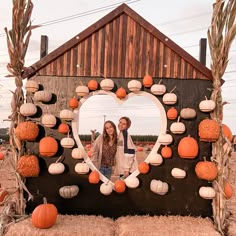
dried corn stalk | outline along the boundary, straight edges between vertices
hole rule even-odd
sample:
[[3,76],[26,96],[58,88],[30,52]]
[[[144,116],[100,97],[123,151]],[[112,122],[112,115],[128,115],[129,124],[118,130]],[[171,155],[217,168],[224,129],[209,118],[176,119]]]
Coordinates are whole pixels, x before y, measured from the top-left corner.
[[222,77],[224,75],[228,62],[228,57],[231,45],[235,38],[236,32],[235,16],[236,16],[236,0],[217,0],[213,6],[213,11],[211,25],[208,31],[208,39],[211,56],[211,69],[213,77],[213,90],[211,99],[215,101],[216,107],[214,111],[211,115],[211,118],[217,121],[221,127],[220,138],[216,142],[212,144],[212,156],[218,167],[218,176],[213,185],[216,191],[216,196],[212,201],[214,222],[217,229],[223,235],[227,227],[226,220],[227,212],[224,193],[224,181],[228,178],[229,172],[229,158],[231,154],[231,143],[224,137],[222,129],[223,106],[221,93]]

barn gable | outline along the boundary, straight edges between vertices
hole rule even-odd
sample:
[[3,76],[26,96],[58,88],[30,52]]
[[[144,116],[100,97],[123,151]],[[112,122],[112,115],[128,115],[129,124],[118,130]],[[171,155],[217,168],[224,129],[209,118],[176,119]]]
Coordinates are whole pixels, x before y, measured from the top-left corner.
[[141,78],[147,73],[157,78],[204,79],[212,79],[211,71],[149,23],[125,4],[123,4],[58,48],[37,62],[26,69],[24,77],[30,77],[35,74],[39,75],[56,76],[100,77],[102,75],[111,78]]

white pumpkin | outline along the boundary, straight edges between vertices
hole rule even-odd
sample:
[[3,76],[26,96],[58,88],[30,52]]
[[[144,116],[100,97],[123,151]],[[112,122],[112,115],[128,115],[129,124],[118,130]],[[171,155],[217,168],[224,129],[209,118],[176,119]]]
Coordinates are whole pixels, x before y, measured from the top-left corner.
[[90,170],[88,165],[84,162],[80,162],[82,163],[77,163],[75,166],[75,172],[79,174],[87,174],[89,171]]
[[113,187],[111,183],[107,182],[108,183],[102,183],[100,186],[100,191],[103,195],[107,195],[106,196],[111,194],[113,190]]
[[32,103],[25,103],[20,106],[20,111],[21,115],[26,116],[32,116],[36,114],[37,112],[37,107]]
[[63,163],[59,162],[61,160],[62,156],[60,156],[55,163],[50,164],[48,168],[48,172],[53,175],[55,175],[63,173],[65,169],[65,167]]
[[101,80],[100,85],[101,89],[107,91],[112,90],[114,88],[114,84],[113,80],[109,79],[106,78],[106,79]]
[[61,146],[65,148],[72,148],[75,144],[75,143],[74,139],[69,137],[64,137],[66,138],[62,138],[60,142]]
[[127,187],[130,188],[137,188],[139,185],[139,179],[138,178],[133,176],[130,176],[128,177],[124,180]]
[[163,103],[168,105],[172,105],[176,103],[177,102],[177,98],[176,94],[172,93],[166,93],[166,95],[165,93],[163,97],[162,100],[163,98]]
[[25,83],[25,88],[27,92],[29,92],[36,93],[34,92],[38,91],[39,87],[39,85],[37,81],[31,80],[27,80],[26,85]]
[[47,102],[51,101],[52,97],[52,93],[48,91],[44,90],[40,91],[38,91],[34,93],[34,100],[38,102]]
[[44,114],[41,119],[41,122],[43,126],[51,128],[55,126],[57,122],[56,117],[54,115],[50,114]]
[[68,186],[64,186],[59,189],[59,195],[62,197],[67,199],[72,198],[78,195],[79,191],[79,187],[76,185],[70,185]]
[[165,134],[159,134],[157,141],[161,144],[164,145],[168,145],[172,143],[173,139],[173,137],[169,134],[163,133]]
[[149,155],[148,160],[150,164],[154,166],[158,166],[162,164],[163,160],[162,156],[160,154],[156,153],[157,154],[153,154]]
[[199,194],[202,198],[207,199],[213,199],[215,197],[216,193],[214,189],[215,188],[209,187],[200,187],[199,192]]
[[85,155],[85,153],[84,148],[74,148],[71,153],[72,158],[77,159],[83,159]]
[[173,122],[170,127],[170,131],[175,134],[182,134],[184,133],[186,128],[185,129],[185,124],[179,121],[180,120],[180,116],[179,115],[177,122]]
[[64,109],[61,111],[60,112],[59,116],[61,120],[69,121],[73,120],[75,115],[74,115],[73,111],[72,111],[68,109]]
[[83,97],[88,95],[89,93],[89,88],[88,87],[83,85],[80,85],[76,87],[76,92],[78,96]]
[[195,109],[189,108],[185,108],[181,109],[180,113],[180,117],[184,119],[192,119],[196,117],[196,113]]
[[161,83],[162,80],[160,80],[158,84],[155,84],[151,86],[151,93],[155,95],[163,95],[166,91],[166,86],[162,84]]
[[171,174],[174,178],[181,179],[182,179],[186,177],[186,171],[179,168],[174,168],[171,170]]
[[140,81],[136,80],[132,80],[128,82],[128,89],[132,92],[136,92],[140,91],[142,87],[142,83]]
[[216,105],[214,101],[212,100],[208,100],[206,96],[205,99],[206,100],[201,101],[199,104],[199,109],[203,112],[210,112],[214,110]]
[[160,181],[162,180],[157,180],[153,179],[150,184],[150,190],[155,193],[161,195],[165,195],[168,191],[169,187],[167,183],[165,182]]

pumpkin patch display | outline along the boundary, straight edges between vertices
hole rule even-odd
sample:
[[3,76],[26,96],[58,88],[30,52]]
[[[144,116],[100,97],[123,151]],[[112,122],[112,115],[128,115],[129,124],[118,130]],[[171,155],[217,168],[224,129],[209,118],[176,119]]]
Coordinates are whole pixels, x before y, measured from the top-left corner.
[[15,130],[15,133],[18,138],[22,141],[35,141],[39,133],[39,130],[38,125],[31,121],[26,121],[18,124]]
[[78,195],[79,191],[79,187],[76,185],[67,185],[69,186],[64,186],[59,189],[59,195],[63,198],[69,199],[74,197]]
[[122,99],[124,99],[125,98],[127,94],[125,89],[122,87],[121,87],[117,89],[116,94],[117,98]]
[[119,179],[115,181],[114,185],[114,189],[117,193],[121,193],[125,192],[126,188],[126,185],[124,181]]
[[198,132],[199,136],[201,141],[208,142],[216,142],[214,141],[218,140],[220,133],[220,127],[217,121],[210,119],[204,119],[199,123]]
[[17,171],[21,176],[26,177],[35,177],[39,175],[40,169],[38,159],[38,157],[34,155],[24,155],[19,158],[17,164]]
[[58,149],[58,144],[55,138],[51,137],[45,137],[41,139],[39,143],[39,152],[41,156],[47,157],[51,157],[55,155],[57,153]]
[[149,172],[150,168],[149,164],[146,162],[140,162],[138,165],[138,169],[141,174],[147,174]]
[[188,159],[193,159],[197,157],[199,149],[197,141],[192,137],[188,136],[181,139],[178,145],[178,153],[181,158]]
[[46,198],[45,198],[43,199],[44,203],[39,205],[33,210],[32,215],[32,225],[37,228],[43,229],[47,229],[51,227],[56,223],[58,212],[56,206],[53,204],[48,204]]

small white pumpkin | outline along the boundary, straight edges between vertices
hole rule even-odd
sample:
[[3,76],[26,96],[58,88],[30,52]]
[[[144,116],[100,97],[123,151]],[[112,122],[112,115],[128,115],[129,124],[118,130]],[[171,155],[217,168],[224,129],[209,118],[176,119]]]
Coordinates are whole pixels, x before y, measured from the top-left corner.
[[62,138],[60,142],[61,146],[65,148],[72,148],[75,144],[75,142],[73,138],[71,138],[68,136],[69,137]]
[[101,184],[100,187],[100,191],[103,195],[107,195],[106,196],[111,194],[113,190],[113,188],[112,184],[108,182],[106,184],[105,182]]
[[55,175],[63,173],[65,169],[65,167],[63,163],[59,162],[61,160],[62,156],[54,163],[50,164],[48,168],[48,172],[53,175]]
[[172,143],[173,139],[173,138],[170,134],[162,133],[163,134],[159,134],[157,141],[161,144],[166,146]]
[[168,93],[164,94],[164,95],[162,99],[163,99],[163,103],[168,105],[172,105],[176,103],[177,102],[177,98],[176,94],[173,93],[173,92],[176,87],[175,87]]
[[149,155],[148,160],[150,164],[154,166],[158,166],[162,164],[163,160],[162,156],[160,154],[157,153]]
[[180,117],[184,119],[192,119],[196,117],[196,113],[195,109],[189,108],[185,108],[181,109],[180,113]]
[[43,126],[51,128],[55,126],[57,122],[56,117],[54,115],[50,114],[44,114],[41,119],[41,122]]
[[21,115],[26,116],[32,116],[36,114],[37,112],[37,107],[32,103],[25,103],[20,106],[20,111]]
[[173,122],[170,127],[170,131],[175,134],[182,134],[184,133],[186,128],[185,129],[185,124],[179,121],[180,119],[180,115],[177,120],[177,122]]
[[181,179],[182,179],[186,177],[186,171],[179,168],[174,168],[171,170],[171,174],[174,178]]
[[89,88],[88,87],[83,85],[80,85],[76,87],[76,92],[78,96],[83,97],[88,95],[89,93]]
[[142,83],[140,81],[136,80],[132,80],[128,82],[128,89],[132,92],[136,92],[140,91],[142,87]]
[[72,111],[68,109],[63,109],[62,111],[61,109],[59,116],[61,120],[69,121],[73,120],[75,115],[74,115],[73,111]]
[[216,193],[214,189],[215,188],[209,187],[200,187],[199,192],[199,194],[202,198],[207,199],[213,199],[215,197]]
[[133,176],[130,176],[128,177],[124,180],[127,187],[129,188],[133,188],[133,189],[138,187],[139,185],[139,179],[138,178]]
[[37,81],[31,80],[27,80],[26,85],[25,83],[25,88],[27,92],[29,92],[36,93],[34,92],[38,91],[39,87],[39,85]]
[[88,165],[84,162],[80,162],[82,163],[77,163],[75,166],[75,172],[79,174],[87,174],[89,171],[90,170]]
[[79,187],[76,185],[70,185],[68,186],[64,186],[59,189],[59,195],[62,197],[67,199],[72,198],[78,195],[79,191]]
[[38,102],[47,102],[51,101],[52,97],[52,93],[48,91],[44,90],[40,90],[42,91],[38,91],[34,93],[34,100]]
[[208,100],[206,96],[205,99],[206,100],[201,101],[199,104],[199,109],[203,112],[210,112],[214,110],[216,105],[214,101],[212,100]]
[[114,87],[114,83],[112,79],[108,79],[106,78],[102,80],[101,79],[100,85],[101,89],[107,91],[112,90]]
[[161,83],[162,79],[161,79],[158,84],[155,84],[151,86],[151,93],[155,95],[163,95],[166,91],[166,86],[162,84]]
[[160,180],[153,179],[150,184],[150,190],[155,193],[161,195],[165,195],[168,191],[169,187],[167,183],[165,182],[163,182]]
[[85,151],[84,148],[74,148],[71,153],[72,158],[77,159],[83,159],[85,155]]

